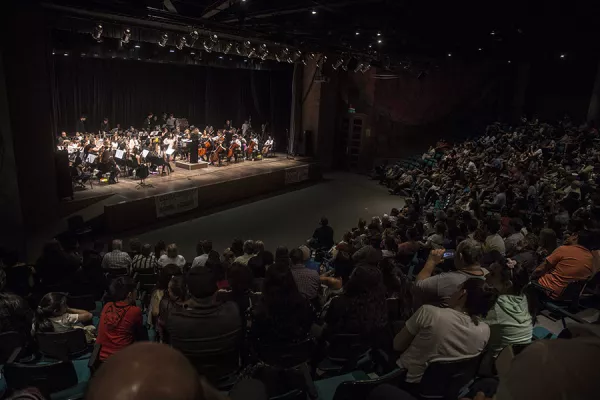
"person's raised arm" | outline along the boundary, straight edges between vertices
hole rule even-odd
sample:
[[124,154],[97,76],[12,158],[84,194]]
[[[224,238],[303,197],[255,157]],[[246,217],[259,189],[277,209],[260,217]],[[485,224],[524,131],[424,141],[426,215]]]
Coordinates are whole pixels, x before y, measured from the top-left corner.
[[89,311],[79,309],[67,308],[67,313],[72,314],[76,314],[78,317],[78,322],[82,322],[83,323],[88,322],[92,320],[93,316]]
[[431,276],[436,265],[440,264],[443,260],[443,255],[446,249],[437,249],[430,251],[429,256],[423,268],[416,277],[416,281],[420,281],[428,278]]

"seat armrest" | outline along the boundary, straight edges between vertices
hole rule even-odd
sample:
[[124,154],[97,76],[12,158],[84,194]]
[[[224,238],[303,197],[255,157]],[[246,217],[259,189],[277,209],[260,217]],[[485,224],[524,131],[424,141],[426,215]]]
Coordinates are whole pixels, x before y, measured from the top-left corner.
[[88,367],[92,372],[93,374],[97,368],[100,360],[99,359],[99,355],[102,345],[98,343],[95,343],[90,357],[88,363]]
[[6,362],[6,364],[13,363],[17,360],[18,357],[22,350],[22,347],[16,347],[12,352],[10,356]]

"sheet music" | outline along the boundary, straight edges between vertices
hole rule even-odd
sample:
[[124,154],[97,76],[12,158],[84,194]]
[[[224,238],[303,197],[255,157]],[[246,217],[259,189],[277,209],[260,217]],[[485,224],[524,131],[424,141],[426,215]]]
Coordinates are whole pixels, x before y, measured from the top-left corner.
[[166,154],[168,155],[172,155],[175,151],[175,149],[170,148],[166,150]]
[[123,159],[124,153],[124,151],[122,150],[116,150],[115,157],[115,158],[122,159]]
[[94,163],[94,162],[97,157],[96,155],[92,154],[88,154],[87,161],[89,163]]
[[145,158],[146,158],[149,153],[149,150],[146,149],[142,151],[142,157]]

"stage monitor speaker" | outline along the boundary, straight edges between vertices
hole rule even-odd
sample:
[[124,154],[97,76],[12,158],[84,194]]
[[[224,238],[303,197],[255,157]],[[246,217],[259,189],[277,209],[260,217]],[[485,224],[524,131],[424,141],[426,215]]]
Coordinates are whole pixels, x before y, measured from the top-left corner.
[[192,141],[190,144],[190,163],[198,163],[199,158],[198,157],[199,141],[196,135],[196,138],[192,139]]

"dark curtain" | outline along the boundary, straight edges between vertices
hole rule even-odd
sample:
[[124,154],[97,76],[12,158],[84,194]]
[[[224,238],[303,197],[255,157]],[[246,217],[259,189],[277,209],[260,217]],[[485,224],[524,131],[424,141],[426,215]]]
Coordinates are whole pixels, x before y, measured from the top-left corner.
[[96,131],[104,117],[109,117],[112,128],[118,122],[123,127],[140,127],[147,113],[151,111],[160,117],[163,112],[173,113],[177,117],[188,118],[190,123],[202,128],[206,125],[213,125],[215,129],[222,128],[227,119],[232,120],[235,127],[240,127],[244,121],[251,117],[254,129],[259,131],[263,122],[269,122],[276,138],[282,142],[289,124],[291,93],[291,70],[262,71],[245,69],[230,69],[195,66],[137,62],[129,60],[84,58],[70,56],[54,55],[53,60],[54,79],[53,83],[54,135],[62,131],[73,132],[79,116],[83,113],[88,115],[87,126],[88,131]]

